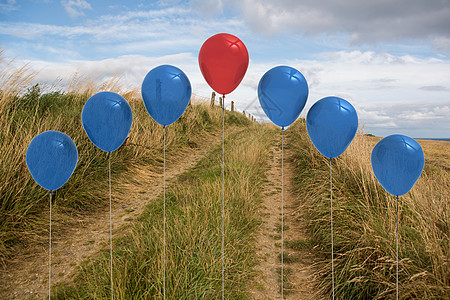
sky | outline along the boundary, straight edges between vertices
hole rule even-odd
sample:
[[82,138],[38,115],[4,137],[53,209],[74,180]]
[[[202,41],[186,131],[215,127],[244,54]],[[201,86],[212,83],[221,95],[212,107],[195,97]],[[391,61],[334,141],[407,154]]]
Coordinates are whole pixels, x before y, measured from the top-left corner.
[[403,134],[415,138],[450,138],[450,0],[382,0],[372,1],[350,0],[171,0],[150,1],[79,0],[0,0],[0,48],[4,50],[3,57],[13,59],[16,65],[25,64],[38,73],[35,80],[42,83],[66,82],[76,73],[86,75],[95,74],[105,79],[121,73],[123,86],[131,89],[140,87],[145,76],[151,69],[162,64],[176,65],[186,73],[197,96],[210,97],[212,90],[203,78],[198,65],[198,53],[204,41],[214,34],[225,32],[238,36],[247,47],[250,59],[248,70],[242,82],[227,98],[227,107],[232,99],[237,109],[249,112],[260,121],[268,121],[259,103],[256,90],[261,77],[272,67],[286,65],[296,68],[305,76],[309,87],[309,98],[300,116],[305,117],[312,104],[326,96],[337,96],[345,99],[355,106],[363,132],[380,136]]

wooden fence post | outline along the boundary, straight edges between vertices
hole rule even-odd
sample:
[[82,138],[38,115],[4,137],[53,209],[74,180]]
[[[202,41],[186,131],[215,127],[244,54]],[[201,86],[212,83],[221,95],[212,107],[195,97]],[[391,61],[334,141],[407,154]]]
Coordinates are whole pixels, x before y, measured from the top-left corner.
[[231,101],[231,110],[233,113],[234,109],[234,101]]
[[211,97],[210,107],[213,108],[214,108],[215,102],[215,97],[216,95],[214,91],[213,90]]
[[223,106],[223,104],[222,97],[219,97],[220,108],[224,107]]

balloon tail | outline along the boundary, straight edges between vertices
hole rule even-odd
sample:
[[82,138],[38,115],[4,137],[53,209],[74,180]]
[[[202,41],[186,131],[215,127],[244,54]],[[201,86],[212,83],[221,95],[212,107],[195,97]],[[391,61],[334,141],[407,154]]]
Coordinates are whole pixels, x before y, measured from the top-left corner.
[[222,108],[222,121],[223,125],[222,144],[222,246],[222,282],[222,299],[225,299],[224,295],[225,283],[224,260],[224,254],[225,234],[225,206],[224,202],[225,194],[225,180],[224,176],[225,172],[225,148],[224,150],[225,145],[224,141],[225,133],[225,95],[223,95]]
[[282,127],[281,137],[282,139],[282,148],[281,155],[282,153],[281,162],[281,299],[283,300],[284,298],[284,127]]
[[110,224],[110,271],[111,291],[111,299],[114,299],[113,286],[113,251],[112,230],[112,210],[111,181],[111,152],[108,152],[108,165],[109,185],[109,202],[110,210],[109,214]]
[[163,179],[163,232],[163,245],[164,243],[163,252],[163,297],[165,300],[166,296],[166,173],[165,175],[166,169],[166,127],[164,124],[163,129],[163,145],[164,143],[163,149],[164,147],[163,154],[163,165],[164,163],[163,170],[164,168],[163,174],[164,172]]
[[399,217],[398,202],[399,198],[400,197],[396,196],[396,214],[397,218],[396,227],[396,299],[398,300],[399,298],[398,277],[398,256],[399,238]]
[[330,171],[330,217],[331,237],[331,254],[332,276],[332,299],[335,299],[335,288],[334,269],[334,243],[333,222],[333,197],[332,190],[333,192],[332,185],[332,159],[331,157],[329,161]]
[[49,219],[49,288],[48,286],[49,294],[49,299],[51,299],[51,261],[52,243],[51,239],[52,233],[51,221],[52,219],[52,191],[50,191],[49,196],[49,210],[50,214]]

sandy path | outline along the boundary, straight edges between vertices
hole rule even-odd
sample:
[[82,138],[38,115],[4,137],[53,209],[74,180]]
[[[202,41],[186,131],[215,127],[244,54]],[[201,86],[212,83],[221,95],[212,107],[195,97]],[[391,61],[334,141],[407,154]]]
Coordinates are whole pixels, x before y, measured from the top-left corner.
[[[103,247],[109,248],[109,207],[96,213],[78,217],[70,226],[65,225],[52,224],[52,232],[56,234],[52,235],[52,285],[70,280],[70,276],[78,265],[85,259],[94,255]],[[112,212],[113,230],[114,236],[125,234],[135,218],[141,214],[145,205],[151,200],[160,196],[163,191],[163,180],[162,167],[152,171],[149,167],[137,166],[126,176],[127,180],[114,182],[113,178],[112,192],[113,206]],[[42,245],[29,249],[25,249],[20,253],[1,270],[0,279],[0,299],[13,299],[42,298],[48,295],[48,245]],[[213,147],[221,142],[222,135],[220,131],[214,134],[206,135],[196,141],[196,147],[181,151],[166,160],[166,186],[174,181],[178,176],[198,162]],[[239,129],[233,128],[228,131],[227,135]],[[58,219],[57,213],[53,213],[52,219]]]
[[[257,264],[255,268],[258,273],[251,292],[253,299],[281,299],[281,283],[280,278],[281,262],[280,257],[281,245],[281,138],[271,147],[271,156],[268,161],[267,182],[263,187],[264,197],[260,211],[263,222],[256,236],[257,246]],[[284,299],[316,299],[314,283],[314,256],[310,251],[302,248],[288,245],[301,245],[306,239],[306,223],[300,216],[300,206],[293,190],[294,169],[292,163],[290,150],[285,148],[284,153],[284,278]],[[285,145],[290,142],[285,138]]]

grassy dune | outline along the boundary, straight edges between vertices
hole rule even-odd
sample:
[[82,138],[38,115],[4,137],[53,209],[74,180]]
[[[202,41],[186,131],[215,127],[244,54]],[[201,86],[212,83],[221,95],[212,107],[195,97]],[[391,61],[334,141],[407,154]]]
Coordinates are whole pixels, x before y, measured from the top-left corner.
[[[0,256],[0,263],[11,257],[15,249],[32,244],[47,242],[48,220],[48,193],[34,182],[26,167],[25,158],[26,149],[33,137],[46,130],[57,130],[66,133],[74,140],[79,152],[79,161],[73,176],[63,187],[56,192],[54,199],[55,224],[63,224],[78,214],[88,213],[107,204],[107,155],[92,144],[82,128],[81,119],[82,108],[87,99],[95,93],[104,90],[119,92],[123,90],[117,77],[107,82],[97,81],[95,77],[75,75],[63,93],[43,85],[31,85],[34,75],[26,67],[14,68],[11,63],[4,60],[0,54],[0,65],[2,69],[0,76]],[[162,165],[162,128],[150,118],[137,91],[122,93],[129,102],[133,111],[134,118],[129,137],[123,146],[112,154],[113,178],[118,178],[120,173],[135,164],[144,164],[160,169]],[[220,109],[210,109],[208,105],[192,99],[194,104],[190,105],[183,116],[166,130],[167,157],[182,147],[190,147],[193,140],[205,133],[221,129],[222,113]],[[249,125],[250,121],[237,112],[226,112],[226,125]]]
[[[166,298],[171,299],[221,299],[221,244],[222,152],[220,144],[192,169],[181,175],[177,182],[167,190],[167,269]],[[225,241],[225,291],[226,299],[248,299],[248,281],[252,275],[253,253],[254,244],[251,237],[259,221],[258,204],[261,194],[259,187],[264,179],[264,165],[268,155],[268,148],[273,139],[274,130],[267,126],[255,125],[233,134],[226,140],[225,199],[226,214],[225,219],[226,236]],[[121,299],[161,299],[163,290],[162,249],[163,224],[162,219],[162,198],[149,204],[129,235],[116,241],[114,257],[114,287],[117,297]],[[99,258],[87,262],[80,269],[72,284],[58,287],[54,289],[59,299],[109,299],[110,291],[109,253],[106,249]]]
[[[372,148],[379,139],[358,134],[343,156],[333,160],[333,204],[334,212],[336,296],[342,299],[395,299],[395,235],[396,221],[395,198],[386,193],[377,182],[371,169],[370,156]],[[399,206],[400,220],[399,234],[400,238],[399,255],[399,292],[402,299],[416,298],[423,299],[446,299],[450,293],[450,244],[449,240],[450,182],[448,163],[448,147],[443,151],[439,150],[444,144],[425,143],[421,141],[425,154],[426,165],[423,174],[411,192],[400,198]],[[330,241],[329,161],[319,154],[310,141],[307,134],[304,120],[299,120],[290,131],[290,142],[296,153],[294,160],[297,170],[297,192],[308,222],[313,244],[324,259],[320,272],[321,278],[320,287],[324,293],[330,293],[331,288]]]

